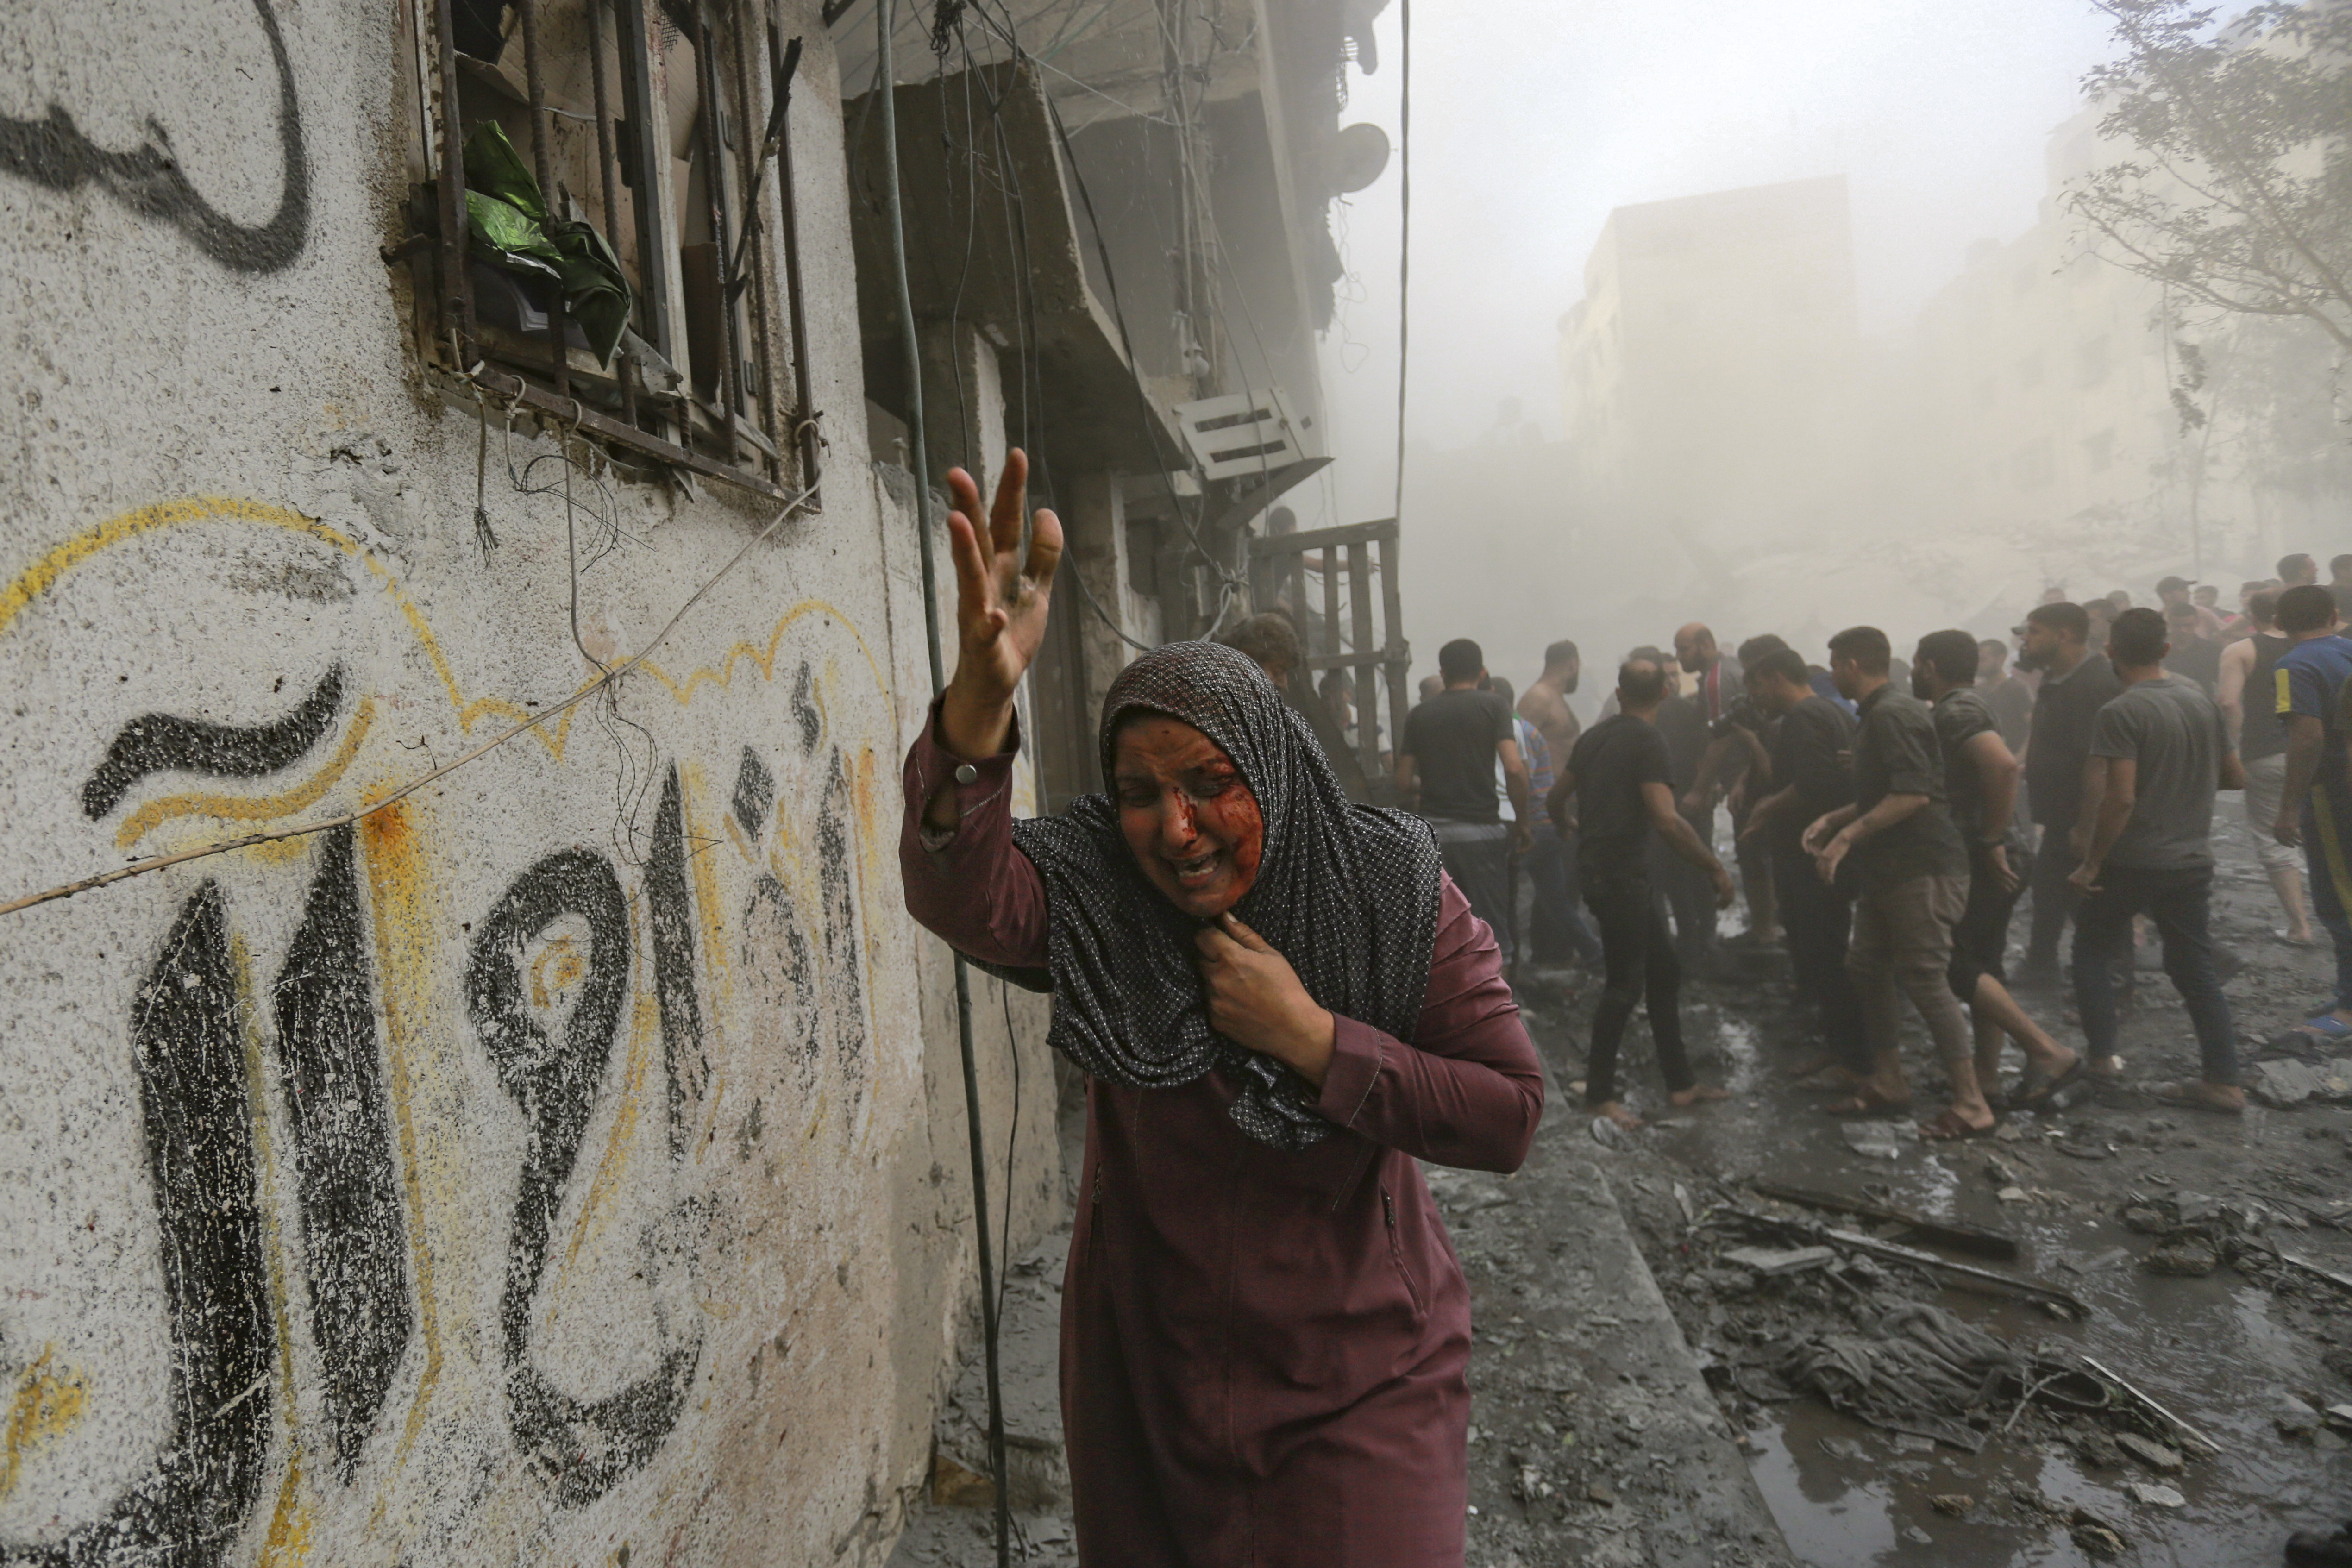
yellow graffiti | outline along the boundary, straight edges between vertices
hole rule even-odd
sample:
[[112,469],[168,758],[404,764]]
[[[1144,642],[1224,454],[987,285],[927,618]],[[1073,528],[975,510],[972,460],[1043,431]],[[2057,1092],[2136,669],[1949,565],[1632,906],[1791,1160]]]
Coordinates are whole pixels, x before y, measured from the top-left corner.
[[[267,1240],[268,1290],[277,1341],[280,1393],[278,1410],[290,1414],[295,1409],[296,1391],[285,1242],[277,1219],[281,1207],[276,1187],[277,1164],[268,1116],[256,1113],[251,1118],[261,1190],[258,1195]],[[244,1063],[247,1082],[247,1106],[257,1109],[267,1103],[267,1077],[262,1057],[249,948],[241,936],[231,938],[231,956],[239,998]],[[282,1539],[299,1533],[307,1551],[309,1515],[301,1484],[303,1454],[298,1425],[288,1419],[289,1468],[268,1538],[263,1563],[298,1562],[278,1550]]]
[[291,1458],[259,1559],[259,1568],[291,1568],[309,1560],[313,1542],[314,1516],[302,1483],[303,1470],[299,1451]]
[[551,1301],[569,1278],[583,1245],[602,1228],[599,1217],[619,1187],[641,1105],[645,1080],[651,1063],[651,1042],[659,1030],[656,999],[649,991],[639,990],[635,996],[623,1089],[612,1125],[550,1297]]
[[77,1369],[52,1370],[55,1346],[46,1346],[38,1358],[20,1374],[0,1436],[0,1500],[5,1500],[16,1489],[24,1458],[32,1449],[69,1431],[87,1412],[88,1395],[85,1383]]
[[188,815],[236,820],[265,821],[306,808],[322,796],[349,769],[372,727],[374,711],[373,697],[359,703],[348,733],[328,762],[307,780],[280,794],[251,797],[199,793],[164,797],[146,804],[130,816],[115,836],[118,847],[126,849],[159,825]]
[[[467,697],[425,616],[377,556],[347,534],[292,509],[231,497],[196,497],[158,503],[121,514],[60,542],[0,590],[0,634],[75,566],[124,542],[189,523],[217,520],[247,522],[299,533],[324,542],[359,563],[377,579],[406,621],[457,715],[460,728],[468,731],[485,715],[521,721],[531,717],[532,709],[497,697]],[[877,691],[887,699],[891,689],[879,663],[854,622],[831,604],[813,598],[795,604],[778,619],[761,646],[739,640],[712,666],[698,666],[682,678],[673,678],[649,658],[637,667],[668,689],[681,706],[690,706],[695,691],[704,685],[730,687],[737,663],[749,659],[764,680],[771,679],[784,634],[799,620],[813,614],[830,617],[857,643]],[[530,731],[560,762],[576,709],[562,714],[550,731],[544,725]]]
[[531,999],[534,1007],[543,1010],[551,1006],[556,996],[568,990],[585,974],[585,960],[569,937],[560,936],[551,940],[530,964]]
[[[398,1136],[418,1300],[419,1331],[425,1352],[425,1366],[403,1432],[394,1469],[403,1464],[419,1433],[442,1369],[443,1358],[432,1251],[425,1219],[419,1146],[413,1112],[413,1060],[428,1047],[433,1012],[429,959],[434,924],[416,825],[411,819],[412,802],[403,800],[362,819],[359,826],[374,918],[390,1090]],[[388,1487],[379,1494],[372,1523],[380,1519],[391,1495]]]

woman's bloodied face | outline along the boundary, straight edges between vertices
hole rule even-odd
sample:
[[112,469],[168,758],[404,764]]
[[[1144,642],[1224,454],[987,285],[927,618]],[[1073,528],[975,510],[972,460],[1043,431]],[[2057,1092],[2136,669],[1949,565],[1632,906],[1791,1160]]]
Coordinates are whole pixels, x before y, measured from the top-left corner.
[[1199,730],[1163,715],[1138,714],[1122,722],[1114,738],[1113,795],[1126,842],[1150,881],[1181,910],[1199,919],[1213,919],[1233,907],[1252,887],[1264,852],[1264,824],[1257,802],[1231,757]]

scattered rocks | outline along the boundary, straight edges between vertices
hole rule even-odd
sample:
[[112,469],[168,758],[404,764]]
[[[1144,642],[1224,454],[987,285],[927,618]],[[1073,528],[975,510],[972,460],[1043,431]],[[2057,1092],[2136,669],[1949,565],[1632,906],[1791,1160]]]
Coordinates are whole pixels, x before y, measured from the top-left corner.
[[2151,1251],[2146,1260],[2146,1267],[2154,1273],[2182,1277],[2202,1277],[2210,1275],[2219,1267],[2220,1258],[2212,1245],[2200,1237],[2183,1236],[2161,1244]]
[[1974,1498],[1967,1494],[1939,1494],[1931,1496],[1928,1500],[1930,1506],[1939,1512],[1954,1518],[1964,1517],[1975,1505]]
[[2282,1436],[2292,1437],[2307,1436],[2315,1431],[2320,1424],[2320,1415],[2301,1398],[2290,1393],[2282,1392],[2277,1394],[2273,1418],[2273,1424]]
[[2129,1482],[2126,1489],[2137,1500],[2146,1505],[2176,1509],[2185,1506],[2186,1499],[2180,1492],[2170,1487],[2156,1483]]
[[1766,1278],[1774,1277],[1822,1267],[1835,1260],[1837,1254],[1825,1245],[1796,1248],[1783,1249],[1747,1247],[1727,1249],[1721,1255],[1724,1261]]
[[2336,1101],[2352,1100],[2352,1056],[2311,1062],[2285,1059],[2263,1062],[2255,1067],[2249,1093],[2263,1103],[2276,1109],[2291,1109],[2313,1100]]
[[2103,1558],[2119,1558],[2129,1550],[2128,1541],[2116,1528],[2085,1510],[2077,1509],[2071,1517],[2069,1534],[2075,1543],[2091,1555]]
[[1879,1121],[1845,1122],[1841,1129],[1844,1142],[1852,1152],[1866,1158],[1891,1160],[1899,1159],[1902,1152],[1896,1123]]
[[2176,1449],[2132,1433],[2116,1434],[2116,1442],[2119,1447],[2145,1465],[2162,1473],[2173,1473],[2180,1470],[2184,1464],[2182,1457]]
[[2126,1227],[2141,1234],[2161,1235],[2173,1228],[2171,1224],[2158,1209],[2146,1205],[2135,1205],[2126,1208],[2121,1216]]

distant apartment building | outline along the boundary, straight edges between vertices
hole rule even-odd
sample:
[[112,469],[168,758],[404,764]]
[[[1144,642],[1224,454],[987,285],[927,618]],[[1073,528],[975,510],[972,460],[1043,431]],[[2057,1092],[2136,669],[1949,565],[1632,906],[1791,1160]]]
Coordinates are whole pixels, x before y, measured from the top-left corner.
[[[2331,362],[2323,335],[2305,324],[2174,310],[2161,285],[2105,260],[2063,204],[2066,185],[2114,153],[2099,139],[2097,110],[2086,110],[2053,132],[2048,153],[2048,184],[2035,224],[2012,241],[1972,246],[1960,274],[1930,300],[1889,378],[1911,392],[1882,405],[1903,430],[1880,449],[1906,456],[1898,487],[1918,514],[1961,531],[2010,537],[2045,557],[2053,578],[2094,568],[2119,574],[2151,568],[2258,575],[2285,549],[2316,549],[2342,536],[2352,472],[2331,406]],[[2184,420],[2176,386],[2194,411]]]
[[1822,452],[1837,448],[1850,407],[1858,342],[1847,184],[1841,175],[1622,206],[1612,211],[1585,266],[1585,297],[1560,320],[1564,428],[1591,516],[1620,537],[1664,530],[1699,555],[1821,503]]

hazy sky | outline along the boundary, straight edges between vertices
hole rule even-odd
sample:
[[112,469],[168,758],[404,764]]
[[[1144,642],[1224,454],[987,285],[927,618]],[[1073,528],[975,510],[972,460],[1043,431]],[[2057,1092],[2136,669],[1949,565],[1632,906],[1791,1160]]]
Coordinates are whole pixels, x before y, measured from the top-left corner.
[[[2080,0],[1695,0],[1667,7],[1513,0],[1422,3],[1414,13],[1414,142],[1412,429],[1416,437],[1456,446],[1491,426],[1500,399],[1516,396],[1547,431],[1557,434],[1556,321],[1581,294],[1581,267],[1609,211],[1618,205],[1813,175],[1850,175],[1864,330],[1896,328],[1955,270],[1972,239],[2013,237],[2033,220],[2048,132],[2076,109],[2081,74],[2108,52],[2103,18]],[[1391,169],[1343,210],[1345,256],[1353,276],[1323,353],[1336,463],[1319,494],[1295,494],[1303,526],[1389,514],[1393,448],[1398,175]],[[1381,69],[1369,79],[1351,69],[1344,121],[1372,121],[1397,138],[1398,11],[1393,0],[1380,20]]]

